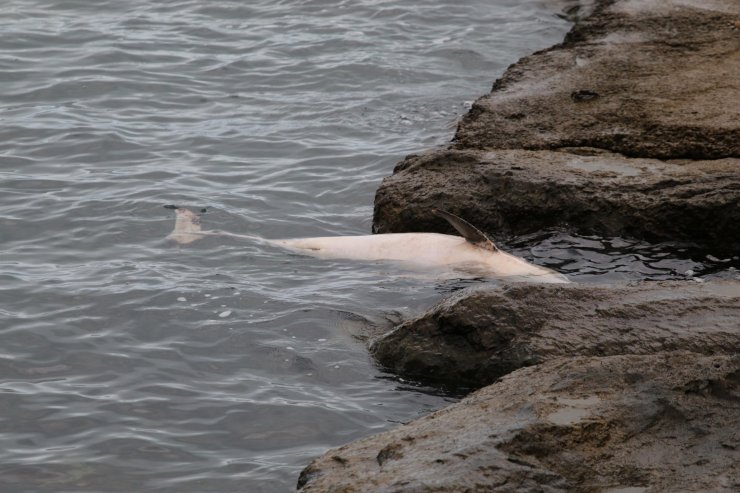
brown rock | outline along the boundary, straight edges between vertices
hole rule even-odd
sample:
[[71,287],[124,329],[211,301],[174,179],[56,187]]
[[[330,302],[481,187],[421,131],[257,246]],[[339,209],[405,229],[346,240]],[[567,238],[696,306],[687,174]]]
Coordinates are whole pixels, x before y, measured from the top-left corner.
[[736,2],[710,2],[693,7],[687,2],[656,1],[601,3],[595,14],[578,22],[562,44],[521,59],[496,81],[490,94],[478,100],[460,124],[455,138],[457,147],[464,149],[553,149],[565,147],[597,147],[633,157],[709,159],[740,156],[740,57],[738,36],[729,26],[736,18],[740,8]]
[[740,357],[705,356],[684,352],[644,356],[581,357],[557,359],[531,368],[521,369],[452,406],[400,427],[333,450],[311,463],[302,473],[298,485],[301,492],[395,492],[488,492],[699,491],[728,492],[740,489],[740,465],[737,454],[740,447]]
[[463,291],[441,302],[419,318],[405,322],[370,345],[372,354],[387,369],[402,376],[455,387],[481,387],[514,370],[564,356],[603,356],[629,354],[650,354],[681,349],[704,354],[734,354],[740,351],[740,281],[717,281],[702,284],[691,282],[648,282],[619,287],[584,285],[515,285],[494,289]]
[[717,0],[699,3],[672,1],[599,1],[593,14],[579,21],[562,44],[519,60],[496,82],[490,94],[478,100],[462,120],[451,148],[405,159],[383,183],[376,194],[373,230],[378,233],[413,231],[448,231],[447,226],[432,217],[429,209],[442,206],[490,232],[526,234],[548,226],[564,227],[581,233],[636,237],[654,241],[692,241],[717,254],[740,252],[740,37],[732,26],[740,14],[740,2]]
[[[297,486],[303,492],[547,492],[740,491],[740,404],[740,283],[643,283],[613,288],[571,285],[516,286],[461,293],[374,341],[372,351],[384,366],[403,375],[456,386],[490,385],[452,406],[401,427],[327,452],[304,469]],[[461,121],[451,147],[404,159],[376,193],[373,232],[453,231],[430,211],[436,207],[458,214],[488,232],[525,234],[549,227],[564,227],[580,233],[636,237],[656,241],[692,241],[717,255],[740,253],[740,40],[737,34],[740,3],[733,0],[597,0],[592,15],[578,21],[563,43],[514,63]]]
[[507,150],[485,152],[477,151],[439,151],[407,158],[376,192],[374,226],[375,233],[414,231],[437,231],[454,233],[447,224],[432,213],[434,207],[448,210],[468,220],[485,231],[519,235],[557,226],[571,228],[581,233],[636,237],[656,241],[673,240],[698,243],[715,255],[738,254],[740,246],[740,159],[723,159],[710,161],[666,162],[653,159],[633,159],[595,149],[570,149],[566,152]]

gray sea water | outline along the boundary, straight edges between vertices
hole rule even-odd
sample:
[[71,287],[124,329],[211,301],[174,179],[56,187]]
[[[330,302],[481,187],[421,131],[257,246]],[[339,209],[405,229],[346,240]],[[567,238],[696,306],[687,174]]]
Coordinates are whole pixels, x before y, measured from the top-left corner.
[[[405,422],[454,400],[453,396],[392,377],[373,365],[358,334],[389,327],[400,318],[422,311],[448,292],[484,281],[432,278],[387,265],[317,260],[227,238],[209,238],[181,248],[163,240],[174,222],[167,203],[204,210],[207,227],[274,238],[369,233],[374,190],[403,155],[448,142],[456,120],[508,65],[521,56],[559,41],[569,25],[558,13],[568,2],[504,0],[266,0],[205,2],[192,0],[3,0],[0,11],[0,492],[166,491],[276,492],[293,490],[300,468],[327,449]],[[725,264],[677,250],[624,239],[582,237],[551,231],[505,242],[516,253],[587,282],[650,278],[682,278],[727,271]]]

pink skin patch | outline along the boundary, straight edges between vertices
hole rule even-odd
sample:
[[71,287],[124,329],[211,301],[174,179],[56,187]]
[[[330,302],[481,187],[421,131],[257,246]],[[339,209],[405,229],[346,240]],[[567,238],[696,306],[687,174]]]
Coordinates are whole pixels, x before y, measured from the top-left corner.
[[200,224],[200,216],[187,209],[180,208],[175,211],[178,219],[186,220],[196,225]]
[[179,208],[175,210],[176,216],[175,226],[173,230],[167,238],[175,241],[180,244],[189,244],[203,237],[200,225],[200,218],[198,215],[187,209]]

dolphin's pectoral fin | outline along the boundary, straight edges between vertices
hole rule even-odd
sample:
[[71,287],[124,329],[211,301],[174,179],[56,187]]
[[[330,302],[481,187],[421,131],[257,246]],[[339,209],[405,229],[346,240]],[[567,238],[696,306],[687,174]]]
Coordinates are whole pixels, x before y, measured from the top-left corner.
[[491,239],[475,227],[463,219],[455,215],[445,211],[437,209],[433,209],[434,214],[446,220],[451,225],[469,242],[478,247],[495,252],[499,250],[498,249]]

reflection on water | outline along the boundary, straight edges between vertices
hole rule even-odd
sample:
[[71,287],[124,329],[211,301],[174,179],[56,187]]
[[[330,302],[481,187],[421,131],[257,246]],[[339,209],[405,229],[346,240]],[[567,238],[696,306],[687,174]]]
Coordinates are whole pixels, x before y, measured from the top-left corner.
[[[5,0],[0,18],[0,392],[0,490],[13,492],[104,491],[287,491],[293,489],[300,468],[326,449],[409,420],[455,399],[384,375],[370,362],[361,339],[429,306],[446,293],[481,281],[467,279],[438,281],[398,270],[398,266],[317,260],[219,237],[178,248],[163,240],[173,221],[165,203],[204,209],[214,228],[273,238],[368,233],[373,196],[379,182],[405,154],[449,140],[452,125],[474,97],[487,91],[493,78],[518,57],[561,39],[567,26],[546,2],[503,0],[448,1],[374,0],[143,1]],[[516,253],[589,281],[671,276],[688,268],[700,275],[707,264],[654,253],[638,243],[606,249],[602,240],[550,234],[512,242]]]
[[700,282],[710,279],[737,279],[740,266],[740,257],[718,258],[687,245],[669,243],[653,244],[639,240],[615,237],[609,238],[570,234],[555,229],[517,238],[509,244],[517,254],[566,274],[571,280],[579,282],[599,282],[603,283],[647,280],[689,280]]

